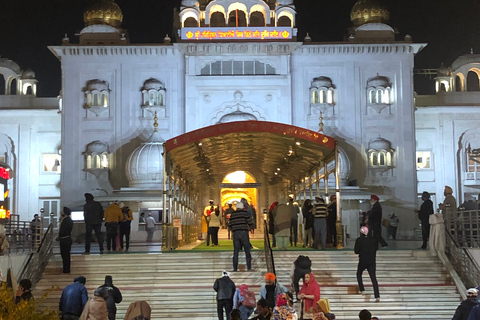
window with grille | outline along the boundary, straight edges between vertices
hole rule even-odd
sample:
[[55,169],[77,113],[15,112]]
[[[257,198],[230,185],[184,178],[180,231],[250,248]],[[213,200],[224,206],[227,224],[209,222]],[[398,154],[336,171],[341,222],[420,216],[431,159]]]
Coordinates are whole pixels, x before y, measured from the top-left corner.
[[274,67],[269,64],[260,61],[254,60],[256,61],[216,61],[207,65],[201,69],[200,75],[212,75],[216,76],[221,75],[275,75],[276,71]]

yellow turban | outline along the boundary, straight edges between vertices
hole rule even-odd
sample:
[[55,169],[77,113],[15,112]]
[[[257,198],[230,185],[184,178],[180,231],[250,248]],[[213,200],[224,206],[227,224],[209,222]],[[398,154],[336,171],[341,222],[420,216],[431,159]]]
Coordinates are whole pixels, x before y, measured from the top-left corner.
[[330,313],[330,311],[329,300],[326,298],[322,298],[324,299],[320,299],[317,303],[323,313]]

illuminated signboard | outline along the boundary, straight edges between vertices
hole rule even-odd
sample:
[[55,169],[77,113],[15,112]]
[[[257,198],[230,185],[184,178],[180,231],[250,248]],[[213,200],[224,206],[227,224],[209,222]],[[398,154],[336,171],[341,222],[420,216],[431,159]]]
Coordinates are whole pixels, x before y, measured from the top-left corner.
[[4,206],[0,207],[0,219],[10,219],[10,210],[5,209],[2,207]]
[[3,167],[0,167],[0,178],[7,180],[10,179],[9,171],[10,170]]
[[233,27],[231,28],[223,27],[221,28],[181,28],[181,39],[184,40],[196,41],[209,40],[287,40],[292,39],[295,28],[287,27],[258,27],[260,28],[252,27]]

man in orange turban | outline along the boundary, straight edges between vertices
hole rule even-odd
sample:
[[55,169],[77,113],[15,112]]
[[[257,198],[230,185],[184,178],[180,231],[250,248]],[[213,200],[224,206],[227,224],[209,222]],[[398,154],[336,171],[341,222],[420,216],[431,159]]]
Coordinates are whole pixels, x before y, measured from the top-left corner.
[[286,287],[280,284],[276,281],[276,277],[274,273],[267,273],[265,276],[265,284],[261,286],[260,293],[260,297],[266,300],[269,308],[273,309],[276,305],[276,298],[278,294],[287,292]]

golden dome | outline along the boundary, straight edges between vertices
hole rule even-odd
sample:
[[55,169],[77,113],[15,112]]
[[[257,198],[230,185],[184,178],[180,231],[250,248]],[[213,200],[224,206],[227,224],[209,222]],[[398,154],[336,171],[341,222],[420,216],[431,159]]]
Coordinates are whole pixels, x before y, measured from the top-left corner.
[[84,19],[86,26],[95,25],[107,25],[118,28],[121,24],[123,19],[123,15],[121,10],[119,6],[112,0],[91,0],[87,7],[84,11]]
[[351,20],[355,26],[358,26],[369,23],[383,23],[388,24],[390,13],[386,7],[378,0],[358,0],[352,8],[350,16]]

